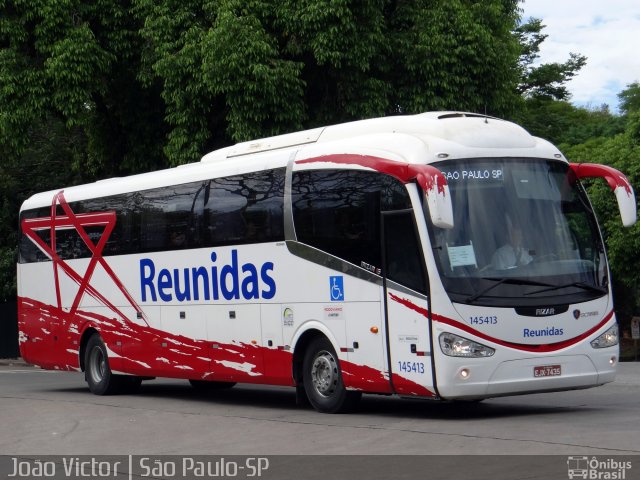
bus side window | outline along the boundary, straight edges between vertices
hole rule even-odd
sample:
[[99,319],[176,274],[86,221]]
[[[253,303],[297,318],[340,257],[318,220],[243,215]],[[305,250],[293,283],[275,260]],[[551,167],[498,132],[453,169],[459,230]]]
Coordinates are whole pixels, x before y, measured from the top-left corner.
[[204,208],[200,210],[201,222],[205,231],[206,246],[242,244],[284,240],[283,216],[284,168],[270,171],[258,172],[242,175],[211,180],[209,193]]
[[298,241],[312,246],[360,267],[364,263],[376,266],[380,266],[380,190],[379,173],[342,170],[320,170],[294,173],[292,188],[294,222]]
[[294,173],[292,187],[293,214],[297,239],[302,242],[367,270],[379,272],[381,265],[380,226],[380,210],[393,210],[410,208],[410,202],[405,186],[395,178],[381,173],[346,170],[318,170]]
[[[136,253],[278,241],[284,240],[284,226],[283,213],[285,168],[269,170],[181,184],[73,202],[69,205],[76,214],[115,211],[117,216],[114,229],[107,241],[103,252],[103,256]],[[75,229],[56,231],[57,249],[62,260],[91,257],[91,251]],[[20,242],[20,264],[51,260],[23,232]],[[23,212],[21,218],[46,218],[51,215],[50,206]],[[84,228],[93,243],[97,244],[104,230],[103,226],[91,226]],[[37,233],[45,244],[50,244],[50,229],[41,229]],[[59,205],[57,215],[66,215]]]

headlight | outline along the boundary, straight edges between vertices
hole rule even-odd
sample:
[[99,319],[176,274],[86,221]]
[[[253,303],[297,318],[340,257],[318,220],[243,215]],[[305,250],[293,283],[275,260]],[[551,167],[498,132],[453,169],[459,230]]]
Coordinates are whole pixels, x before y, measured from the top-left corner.
[[590,343],[593,348],[605,348],[617,345],[619,342],[618,332],[618,328],[617,324],[615,324],[605,332]]
[[447,356],[458,357],[476,358],[483,357],[490,357],[495,353],[495,349],[489,347],[454,334],[445,332],[439,336],[439,341],[442,352]]

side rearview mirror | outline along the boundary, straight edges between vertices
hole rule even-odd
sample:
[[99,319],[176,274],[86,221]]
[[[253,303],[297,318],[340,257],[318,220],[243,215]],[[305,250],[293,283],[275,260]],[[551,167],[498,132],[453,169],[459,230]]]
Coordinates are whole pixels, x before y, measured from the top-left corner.
[[413,172],[418,183],[423,190],[428,204],[431,220],[434,226],[441,228],[450,229],[454,227],[453,211],[452,202],[449,187],[445,178],[441,171],[434,167],[429,165],[410,165],[409,167]]
[[611,167],[597,164],[583,163],[584,164],[571,163],[570,168],[579,179],[586,178],[604,178],[616,196],[617,201],[623,225],[629,227],[635,224],[637,219],[636,204],[635,195],[632,187],[626,176],[619,171]]

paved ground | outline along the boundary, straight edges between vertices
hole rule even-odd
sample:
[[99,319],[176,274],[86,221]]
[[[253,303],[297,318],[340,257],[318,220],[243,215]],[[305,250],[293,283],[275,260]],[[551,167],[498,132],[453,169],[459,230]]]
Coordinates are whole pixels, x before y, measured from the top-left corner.
[[365,395],[358,413],[346,415],[324,415],[296,406],[293,390],[275,387],[238,386],[230,390],[204,395],[194,392],[186,381],[157,380],[143,384],[141,394],[101,397],[89,394],[81,374],[42,371],[19,362],[3,361],[0,367],[0,453],[25,455],[44,454],[213,454],[217,455],[358,454],[370,455],[393,454],[624,455],[640,455],[640,363],[621,364],[617,382],[589,390],[491,399],[478,404],[445,404]]

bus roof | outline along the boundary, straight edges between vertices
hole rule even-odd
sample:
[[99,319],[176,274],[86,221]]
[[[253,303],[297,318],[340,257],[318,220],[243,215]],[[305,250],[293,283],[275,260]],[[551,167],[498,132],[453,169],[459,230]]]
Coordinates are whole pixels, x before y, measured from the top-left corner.
[[[362,120],[243,142],[211,152],[202,158],[201,162],[215,162],[268,151],[287,149],[299,149],[312,144],[317,145],[339,141],[344,145],[346,139],[362,146],[361,138],[384,134],[405,134],[421,139],[431,152],[446,153],[448,158],[472,158],[478,156],[495,156],[500,153],[504,156],[527,156],[563,158],[558,150],[549,142],[532,136],[521,127],[513,123],[493,117],[465,112],[441,111],[405,116],[393,116]],[[430,160],[423,157],[422,162]],[[507,150],[518,150],[511,153]]]
[[[414,115],[382,117],[328,126],[240,143],[214,151],[203,156],[201,161],[173,168],[119,178],[114,178],[63,189],[68,202],[196,181],[201,179],[233,175],[285,166],[293,153],[300,159],[338,153],[359,153],[378,156],[407,163],[429,163],[448,158],[527,157],[564,159],[559,150],[547,141],[534,137],[521,127],[513,123],[484,115],[453,111],[447,112],[430,112]],[[34,195],[23,203],[21,210],[49,205],[58,189]]]

